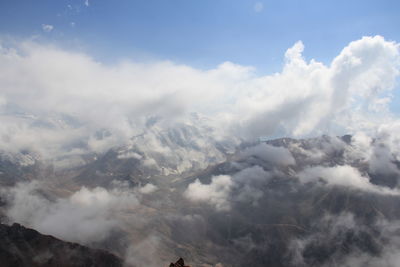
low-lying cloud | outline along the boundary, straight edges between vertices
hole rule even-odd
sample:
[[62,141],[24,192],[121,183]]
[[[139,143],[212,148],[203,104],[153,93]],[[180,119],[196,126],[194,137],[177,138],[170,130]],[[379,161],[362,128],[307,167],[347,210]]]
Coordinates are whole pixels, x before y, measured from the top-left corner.
[[306,168],[297,175],[302,183],[313,182],[321,182],[325,183],[330,186],[339,186],[348,187],[353,189],[357,189],[376,193],[389,194],[399,194],[400,192],[397,190],[393,190],[372,184],[367,176],[363,175],[355,168],[351,166],[347,165],[341,166],[327,167],[319,166]]
[[[92,189],[83,187],[67,198],[59,198],[51,200],[45,197],[41,192],[43,190],[38,182],[22,183],[10,189],[3,188],[1,192],[5,195],[9,205],[6,214],[11,221],[20,223],[28,227],[31,227],[45,234],[50,234],[65,240],[79,242],[86,244],[101,241],[108,237],[112,230],[121,225],[116,215],[138,206],[140,194],[136,191],[121,186],[109,190],[99,187]],[[150,193],[149,186],[141,188],[147,193]]]
[[286,166],[295,164],[295,160],[289,150],[285,148],[281,147],[277,147],[263,143],[259,144],[246,149],[239,155],[244,158],[252,157],[256,157],[266,162],[279,166]]
[[198,179],[193,183],[190,184],[184,194],[189,200],[196,202],[201,202],[208,203],[214,206],[218,210],[222,211],[230,209],[229,199],[229,195],[233,184],[231,177],[227,175],[213,176],[210,184],[202,184]]

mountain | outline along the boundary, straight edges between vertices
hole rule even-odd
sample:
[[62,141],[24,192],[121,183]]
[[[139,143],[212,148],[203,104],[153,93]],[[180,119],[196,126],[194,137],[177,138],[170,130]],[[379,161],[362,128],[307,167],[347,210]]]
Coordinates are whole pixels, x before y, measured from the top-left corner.
[[284,138],[243,143],[210,141],[205,145],[206,135],[193,126],[178,129],[166,131],[153,128],[127,145],[113,147],[103,153],[87,154],[85,163],[69,168],[54,168],[39,159],[28,169],[16,163],[1,166],[11,174],[21,173],[27,183],[16,183],[3,186],[1,195],[4,220],[18,222],[61,239],[81,243],[89,247],[105,249],[119,256],[131,265],[165,266],[174,258],[182,256],[194,266],[395,266],[397,252],[400,247],[399,223],[400,219],[399,166],[394,146],[384,137],[372,139],[365,136],[324,136],[306,139]]
[[63,241],[48,235],[44,235],[32,229],[27,228],[15,223],[11,226],[0,224],[0,260],[1,266],[6,266],[21,267],[25,266],[29,267],[38,266],[98,266],[116,267],[123,266],[123,261],[116,256],[106,251],[93,249],[73,243]]

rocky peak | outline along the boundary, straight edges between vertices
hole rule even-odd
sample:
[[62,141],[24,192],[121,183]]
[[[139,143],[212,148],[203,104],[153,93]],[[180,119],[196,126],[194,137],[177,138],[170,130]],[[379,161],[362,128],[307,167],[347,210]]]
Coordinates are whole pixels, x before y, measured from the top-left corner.
[[174,263],[170,263],[169,267],[189,267],[191,266],[186,266],[184,262],[183,258],[179,258],[179,259],[178,261]]

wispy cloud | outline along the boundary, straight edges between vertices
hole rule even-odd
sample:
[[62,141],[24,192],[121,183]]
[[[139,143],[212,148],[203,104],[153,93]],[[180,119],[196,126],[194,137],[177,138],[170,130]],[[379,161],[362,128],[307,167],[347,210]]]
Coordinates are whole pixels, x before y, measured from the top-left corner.
[[54,28],[54,26],[49,24],[42,24],[42,30],[46,32],[51,32]]
[[89,5],[89,0],[85,0],[84,5],[88,7]]

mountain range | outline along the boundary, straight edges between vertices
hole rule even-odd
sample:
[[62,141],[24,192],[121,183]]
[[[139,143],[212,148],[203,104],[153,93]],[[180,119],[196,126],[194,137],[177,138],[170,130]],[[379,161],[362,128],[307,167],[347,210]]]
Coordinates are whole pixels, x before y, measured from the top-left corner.
[[[400,213],[397,208],[400,200],[398,188],[400,165],[390,143],[385,137],[371,138],[365,135],[327,136],[305,139],[285,138],[247,142],[238,140],[220,141],[210,138],[198,127],[185,125],[171,130],[162,130],[152,127],[142,135],[134,137],[129,144],[113,147],[104,152],[67,156],[50,161],[39,156],[32,151],[22,151],[18,153],[2,153],[0,158],[1,206],[1,221],[10,225],[15,222],[68,242],[77,242],[90,248],[64,243],[52,237],[44,237],[43,241],[32,241],[30,236],[39,234],[16,224],[10,226],[2,225],[2,256],[12,252],[16,266],[26,266],[47,247],[57,248],[52,254],[79,253],[83,258],[56,258],[63,262],[70,261],[72,266],[99,266],[98,259],[106,264],[106,258],[116,266],[123,264],[135,266],[166,266],[174,259],[182,257],[192,266],[396,266],[400,244],[399,225]],[[84,265],[81,261],[91,261],[95,265]],[[100,252],[96,249],[106,250],[115,255]],[[14,244],[17,250],[11,249],[8,244]],[[51,266],[44,263],[36,266]],[[71,161],[78,164],[64,164]]]

